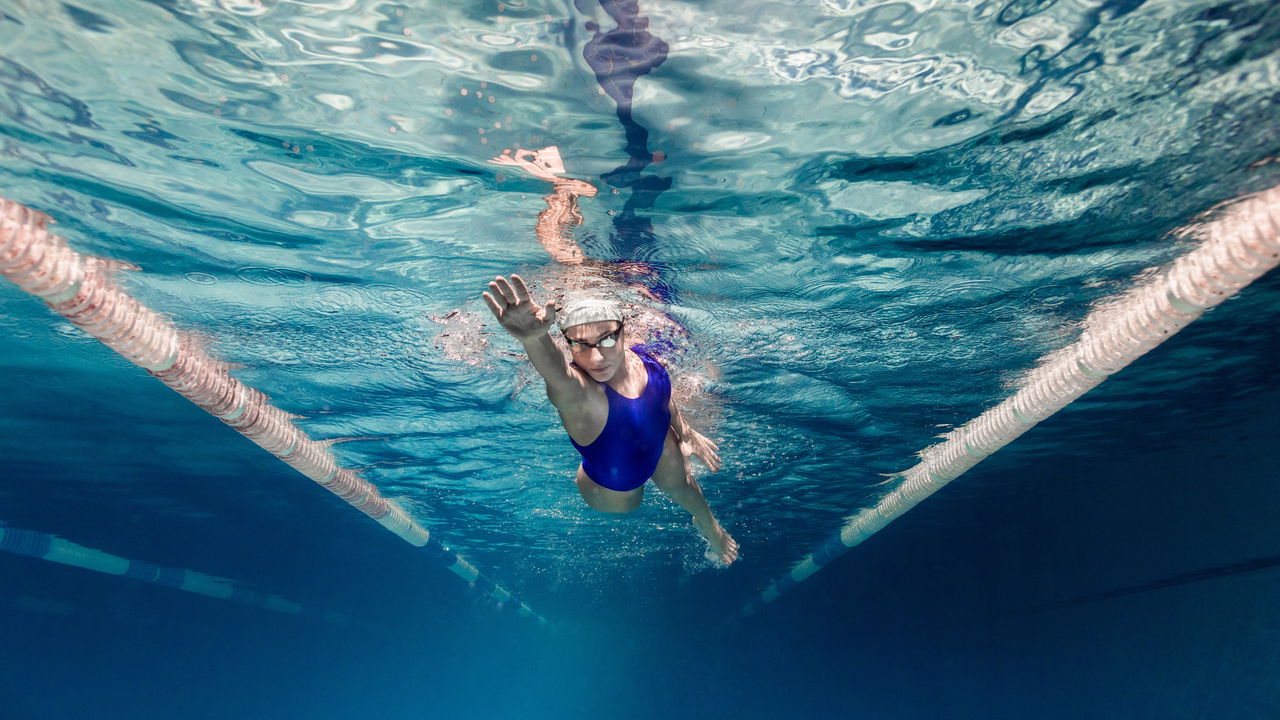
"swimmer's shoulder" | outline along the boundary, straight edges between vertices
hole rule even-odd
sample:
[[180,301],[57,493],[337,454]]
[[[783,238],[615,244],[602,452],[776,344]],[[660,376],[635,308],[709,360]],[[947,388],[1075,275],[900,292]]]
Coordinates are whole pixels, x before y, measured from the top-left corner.
[[649,344],[642,343],[633,345],[628,348],[638,359],[651,361],[661,367],[663,371],[670,375],[672,374],[672,366],[669,360],[655,348]]

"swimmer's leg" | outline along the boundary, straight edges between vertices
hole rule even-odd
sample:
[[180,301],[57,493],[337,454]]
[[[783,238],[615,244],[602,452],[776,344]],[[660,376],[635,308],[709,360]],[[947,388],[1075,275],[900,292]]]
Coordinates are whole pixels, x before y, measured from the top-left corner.
[[594,482],[586,473],[584,469],[580,464],[576,476],[575,481],[582,496],[589,506],[598,511],[610,513],[630,513],[638,507],[643,499],[644,490],[643,486],[630,491],[622,492],[606,488]]
[[652,480],[658,488],[692,515],[695,527],[711,543],[712,547],[726,565],[732,563],[738,557],[738,543],[726,532],[713,515],[700,486],[689,471],[688,462],[670,429],[665,440],[662,454]]

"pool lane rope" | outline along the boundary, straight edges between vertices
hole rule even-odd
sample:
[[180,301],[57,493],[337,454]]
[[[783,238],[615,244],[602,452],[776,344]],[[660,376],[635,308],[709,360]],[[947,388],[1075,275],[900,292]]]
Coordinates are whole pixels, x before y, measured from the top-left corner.
[[300,604],[277,595],[259,592],[230,579],[209,575],[186,569],[164,567],[125,558],[80,545],[48,533],[0,525],[0,550],[16,554],[118,576],[286,614],[303,616],[337,624],[349,625],[352,621],[349,616],[316,606]]
[[73,251],[62,237],[47,231],[48,216],[0,197],[0,273],[23,290],[41,299],[53,310],[207,412],[433,558],[495,600],[502,607],[515,607],[518,613],[545,625],[546,620],[436,539],[393,502],[382,496],[375,486],[350,469],[339,467],[327,444],[313,440],[292,423],[293,416],[269,403],[265,395],[231,377],[228,365],[207,355],[194,338],[120,289],[112,279],[108,262]]
[[751,616],[980,462],[1129,364],[1232,295],[1280,264],[1280,186],[1226,205],[1214,220],[1193,230],[1203,241],[1150,281],[1142,283],[1090,312],[1080,339],[1066,348],[1047,355],[1015,394],[945,436],[944,440],[921,451],[919,463],[898,475],[900,484],[874,504],[849,517],[838,533],[801,560],[741,608],[742,616]]

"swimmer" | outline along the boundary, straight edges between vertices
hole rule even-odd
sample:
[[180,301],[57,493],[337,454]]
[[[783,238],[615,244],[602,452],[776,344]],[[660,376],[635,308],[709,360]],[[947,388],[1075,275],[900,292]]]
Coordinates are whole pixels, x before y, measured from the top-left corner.
[[[697,458],[713,473],[721,468],[717,445],[690,427],[671,396],[672,379],[665,368],[639,346],[628,347],[623,313],[613,300],[585,293],[569,298],[558,312],[553,300],[539,306],[532,298],[524,280],[517,275],[492,280],[482,297],[503,328],[523,345],[536,370],[545,381],[547,395],[558,412],[571,442],[583,458],[574,480],[587,505],[602,512],[628,513],[641,504],[648,479],[693,516],[693,523],[726,566],[738,557],[738,544],[717,521],[691,472],[690,458]],[[557,323],[573,358],[568,360],[548,332]]]

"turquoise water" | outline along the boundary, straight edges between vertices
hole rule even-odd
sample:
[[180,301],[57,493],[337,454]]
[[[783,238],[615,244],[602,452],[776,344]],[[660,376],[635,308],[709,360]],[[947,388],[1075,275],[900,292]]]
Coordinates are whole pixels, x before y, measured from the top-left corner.
[[[186,329],[319,439],[448,544],[552,621],[555,631],[536,630],[5,283],[1,284],[0,520],[130,559],[213,574],[360,620],[342,628],[0,553],[0,702],[9,717],[653,717],[818,715],[879,718],[1265,717],[1276,702],[1276,492],[1268,442],[1275,432],[1278,279],[1268,276],[749,620],[730,622],[740,605],[880,494],[938,436],[1005,398],[1041,356],[1072,342],[1091,307],[1191,246],[1172,232],[1221,202],[1280,183],[1280,14],[1267,2],[706,2],[578,3],[126,2],[87,4],[0,1],[0,194],[49,214],[77,251],[117,260],[129,292]],[[534,373],[479,300],[488,279],[513,271],[550,293],[584,272],[610,278],[628,301],[677,324],[663,351],[691,400],[690,420],[720,443],[724,469],[698,474],[713,508],[743,547],[738,564],[716,569],[684,512],[652,489],[640,511],[619,518],[588,510],[570,482],[577,460]],[[573,234],[597,270],[555,264],[533,234],[547,183],[486,161],[504,149],[559,146],[568,174],[598,186]]]

